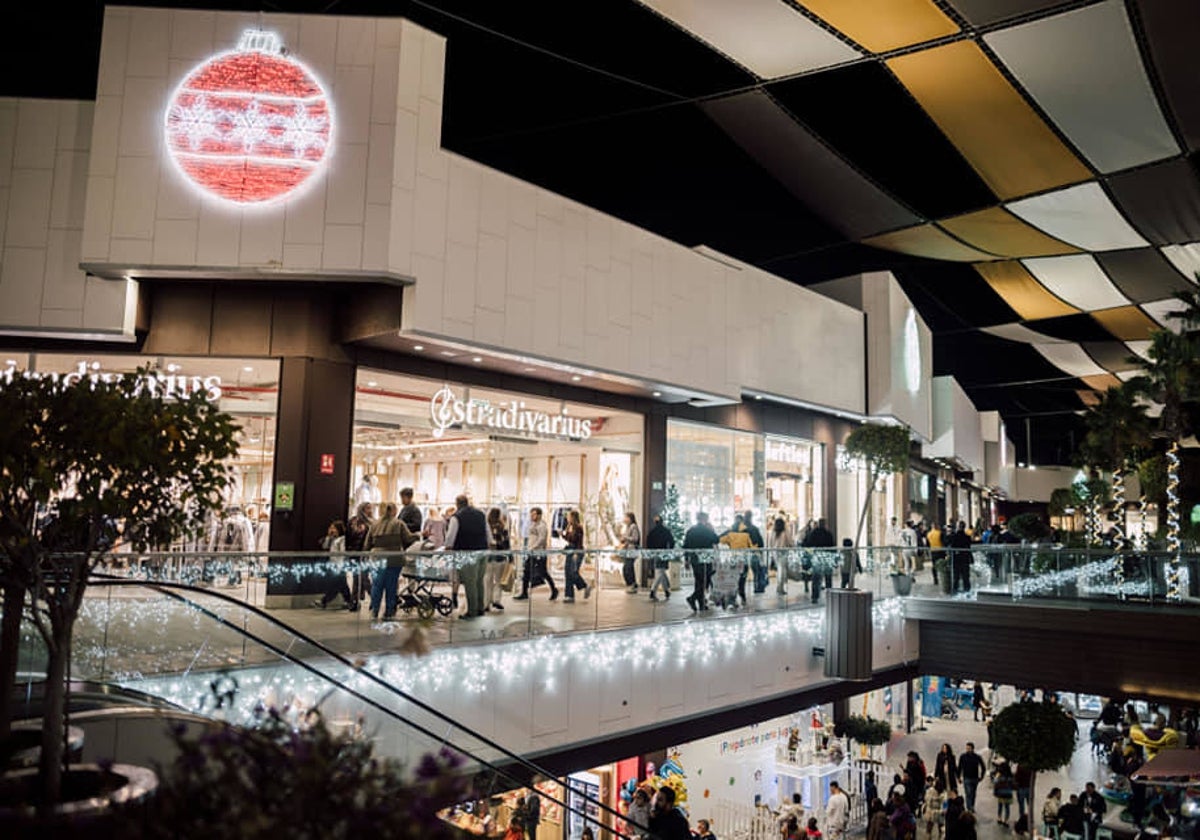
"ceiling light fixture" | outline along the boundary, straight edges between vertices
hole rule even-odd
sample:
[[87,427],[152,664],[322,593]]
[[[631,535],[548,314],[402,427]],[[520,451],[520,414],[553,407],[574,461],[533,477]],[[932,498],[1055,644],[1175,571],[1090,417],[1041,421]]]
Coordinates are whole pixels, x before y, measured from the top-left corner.
[[368,387],[377,387],[378,383],[376,381],[372,380],[367,383]]
[[653,391],[652,396],[657,398],[662,396],[662,392],[658,391]]
[[253,372],[253,367],[251,366],[244,366],[243,369],[244,372]]
[[412,349],[419,352],[424,350],[424,345],[416,344],[418,345],[414,345]]
[[478,356],[474,356],[472,359],[473,362],[478,363],[482,362],[483,361],[482,357]]
[[581,381],[581,376],[577,375],[573,375],[571,378],[572,381],[575,382]]

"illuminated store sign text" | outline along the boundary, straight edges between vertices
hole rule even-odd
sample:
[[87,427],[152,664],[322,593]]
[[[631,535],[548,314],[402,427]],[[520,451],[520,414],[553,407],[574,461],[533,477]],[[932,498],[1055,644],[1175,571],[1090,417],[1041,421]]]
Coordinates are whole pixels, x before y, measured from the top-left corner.
[[434,437],[441,437],[446,429],[455,425],[481,427],[507,432],[520,433],[543,437],[569,438],[585,440],[592,436],[592,420],[570,417],[567,413],[552,414],[527,408],[522,401],[512,400],[496,404],[480,400],[462,401],[449,387],[445,386],[435,393],[430,402],[430,414]]
[[[219,375],[199,376],[188,376],[183,374],[154,372],[139,375],[138,394],[144,389],[151,395],[170,399],[190,397],[193,393],[202,393],[209,402],[218,401],[222,395],[222,380]],[[21,370],[11,365],[0,371],[0,384],[8,384],[18,377],[26,379],[46,379],[61,383],[65,389],[85,380],[95,383],[101,382],[108,383],[118,381],[125,373],[100,371],[98,362],[90,364],[81,361],[73,371],[67,373]]]
[[192,70],[176,88],[167,106],[164,121],[165,143],[168,153],[185,178],[208,195],[241,206],[262,205],[287,196],[307,182],[311,182],[327,162],[331,152],[333,117],[330,100],[321,84],[307,67],[285,54],[277,34],[250,29],[244,33],[236,50],[214,56]]

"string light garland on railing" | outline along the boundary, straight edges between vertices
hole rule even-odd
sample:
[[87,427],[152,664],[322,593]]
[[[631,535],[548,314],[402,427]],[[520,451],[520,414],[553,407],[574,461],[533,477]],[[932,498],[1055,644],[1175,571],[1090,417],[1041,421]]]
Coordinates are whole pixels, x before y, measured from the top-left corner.
[[[359,666],[405,692],[425,696],[481,695],[502,683],[532,678],[545,693],[558,692],[569,667],[588,674],[605,673],[627,662],[638,672],[674,667],[682,671],[748,655],[768,644],[784,644],[804,651],[824,636],[824,610],[790,610],[709,621],[690,621],[603,632],[544,636],[493,644],[437,648],[427,656],[416,659],[392,653],[364,657]],[[222,664],[219,649],[204,657],[194,645],[159,651],[139,662],[140,667],[106,672],[109,681],[160,696],[186,709],[199,711],[214,669]],[[247,663],[236,672],[242,698],[235,709],[236,722],[249,723],[256,706],[309,708],[329,687],[328,681],[272,658],[268,663]],[[181,619],[197,629],[206,622],[202,610],[170,599],[146,604],[135,598],[89,602],[84,613],[85,638],[126,637],[146,641],[149,626]],[[94,677],[105,671],[105,663],[128,657],[129,651],[88,641],[77,653],[76,673]],[[892,598],[873,604],[873,624],[880,630],[902,619],[902,599]],[[327,663],[321,669],[359,691],[369,688],[367,678],[355,669]]]
[[1127,541],[1125,533],[1125,492],[1124,469],[1120,467],[1114,471],[1113,480],[1114,509],[1116,517],[1114,541],[1114,547],[1119,555],[1113,558],[1112,573],[1117,592],[1118,598],[1124,601],[1125,597],[1124,591],[1125,575],[1124,561],[1120,554],[1127,547]]

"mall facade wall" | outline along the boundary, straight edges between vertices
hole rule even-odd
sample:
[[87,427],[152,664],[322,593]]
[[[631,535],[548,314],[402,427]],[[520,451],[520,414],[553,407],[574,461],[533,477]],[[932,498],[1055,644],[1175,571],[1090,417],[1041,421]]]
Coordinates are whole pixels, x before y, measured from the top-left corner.
[[[129,370],[145,364],[223,380],[222,405],[246,421],[237,503],[254,507],[270,549],[312,549],[331,519],[344,517],[355,487],[373,475],[383,488],[424,481],[431,508],[456,484],[490,503],[522,495],[511,470],[542,488],[526,495],[557,506],[599,495],[607,475],[615,500],[644,517],[663,503],[674,421],[756,435],[753,458],[763,459],[749,490],[711,504],[836,518],[836,448],[868,412],[864,312],[705,248],[688,248],[440,148],[445,39],[404,20],[107,7],[95,103],[0,99],[0,242],[0,332],[6,368]],[[461,399],[524,399],[551,413],[581,410],[607,428],[590,442],[541,439],[537,464],[476,428],[458,453],[421,473],[413,446],[423,429],[388,421],[389,406],[430,400],[443,384]],[[244,90],[244,65],[267,53],[293,88]],[[273,487],[294,484],[293,510],[275,511]],[[385,425],[403,430],[390,439],[378,431]]]

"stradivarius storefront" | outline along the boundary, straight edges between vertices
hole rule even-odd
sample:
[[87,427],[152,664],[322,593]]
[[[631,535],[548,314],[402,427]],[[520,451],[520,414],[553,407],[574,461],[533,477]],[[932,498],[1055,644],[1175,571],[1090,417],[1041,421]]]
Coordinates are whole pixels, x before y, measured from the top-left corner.
[[361,367],[356,376],[351,500],[397,500],[402,487],[413,487],[415,501],[427,516],[453,506],[456,495],[465,494],[481,509],[498,508],[509,518],[513,534],[523,533],[531,508],[540,508],[554,529],[559,530],[571,509],[581,512],[590,547],[616,546],[623,531],[623,516],[630,511],[641,520],[642,488],[643,416],[635,412],[451,381],[441,381]]

